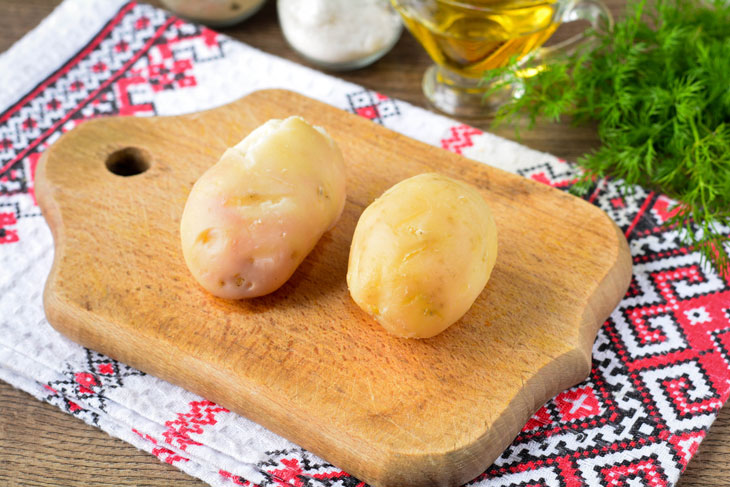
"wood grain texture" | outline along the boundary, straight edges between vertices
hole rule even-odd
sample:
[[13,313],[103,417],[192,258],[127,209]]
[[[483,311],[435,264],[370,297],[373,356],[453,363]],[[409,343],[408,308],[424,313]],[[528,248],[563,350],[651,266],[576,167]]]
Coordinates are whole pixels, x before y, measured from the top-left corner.
[[31,396],[0,381],[0,399],[2,403],[2,413],[0,417],[0,484],[4,487],[37,486],[80,486],[129,487],[154,486],[199,487],[208,485],[184,473],[175,467],[158,461],[155,457],[139,450],[124,442],[109,436],[104,432],[62,412],[54,406],[39,401]]
[[[181,473],[176,469],[95,428],[91,427],[51,406],[0,382],[0,400],[3,406],[0,422],[0,485],[86,486],[91,485],[131,485],[158,486],[204,484]],[[337,76],[421,106],[426,106],[420,87],[420,79],[430,60],[410,35],[404,34],[391,53],[374,65],[364,69],[348,73],[338,73]],[[730,486],[730,409],[724,408],[697,454],[680,480],[679,487]],[[534,130],[522,133],[521,143],[572,160],[597,146],[595,131],[591,128],[577,128],[564,124],[541,124]],[[48,14],[61,0],[0,0],[0,51],[4,51]],[[261,12],[247,22],[225,30],[226,34],[270,53],[302,63],[285,43],[277,23],[274,2],[270,1]],[[615,15],[620,15],[626,0],[605,0]],[[512,127],[504,127],[496,132],[508,138],[514,138]],[[464,120],[483,129],[489,129],[489,121]]]
[[[36,198],[53,233],[56,252],[44,294],[45,312],[51,324],[73,340],[215,401],[267,427],[375,486],[460,485],[482,472],[513,439],[536,408],[558,392],[585,379],[591,366],[591,348],[598,328],[623,297],[631,276],[631,257],[623,234],[607,215],[594,206],[558,190],[401,136],[376,124],[290,91],[259,91],[221,108],[178,117],[112,118],[90,121],[63,136],[43,153],[36,175]],[[216,299],[197,285],[182,261],[178,225],[188,192],[195,181],[228,148],[267,120],[299,114],[327,130],[341,148],[347,165],[348,195],[343,216],[282,288],[270,295],[246,302]],[[444,333],[425,341],[392,338],[353,303],[344,282],[352,233],[362,210],[391,185],[417,174],[434,171],[475,184],[492,208],[499,231],[499,257],[488,285],[467,314]],[[111,155],[131,147],[146,156],[151,167],[144,173],[126,178],[111,173],[105,163]]]

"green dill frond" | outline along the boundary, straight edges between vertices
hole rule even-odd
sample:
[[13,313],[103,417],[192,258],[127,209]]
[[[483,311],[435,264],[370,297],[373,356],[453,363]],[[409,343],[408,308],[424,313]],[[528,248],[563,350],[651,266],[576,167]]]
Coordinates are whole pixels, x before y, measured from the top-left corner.
[[514,120],[519,115],[526,115],[533,126],[537,119],[560,120],[567,117],[578,123],[596,123],[602,147],[578,159],[584,173],[571,191],[583,194],[594,186],[596,178],[612,177],[623,181],[624,190],[640,185],[659,191],[680,202],[681,210],[666,224],[679,228],[682,242],[700,253],[704,261],[711,262],[725,278],[730,278],[728,251],[730,247],[730,3],[725,0],[698,2],[691,0],[640,0],[629,3],[626,14],[608,34],[590,30],[588,46],[569,54],[552,58],[534,77],[523,78],[516,64],[494,71],[493,83],[498,89],[517,88],[518,96],[498,110],[495,120],[497,124]]

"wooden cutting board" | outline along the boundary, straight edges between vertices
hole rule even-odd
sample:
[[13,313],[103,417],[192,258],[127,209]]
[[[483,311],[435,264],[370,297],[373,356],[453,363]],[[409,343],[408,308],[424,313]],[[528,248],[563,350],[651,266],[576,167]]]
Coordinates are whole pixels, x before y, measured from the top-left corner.
[[[592,344],[598,329],[625,293],[631,276],[631,257],[622,233],[603,211],[583,201],[552,188],[404,137],[371,122],[289,91],[259,91],[228,105],[205,112],[170,118],[110,118],[86,122],[57,141],[42,157],[35,181],[38,200],[55,238],[55,260],[45,288],[45,310],[51,325],[77,342],[206,397],[269,428],[375,486],[456,486],[482,473],[518,433],[531,414],[556,393],[585,379],[590,369]],[[326,129],[338,143],[348,164],[348,199],[343,215],[279,292],[249,301],[226,301],[207,294],[195,282],[184,265],[179,240],[179,221],[186,198],[194,182],[225,150],[267,120],[297,114]],[[490,281],[470,311],[446,332],[425,341],[398,339],[387,334],[350,300],[345,281],[350,242],[359,214],[383,191],[406,177],[433,170],[476,185],[491,205],[499,228],[499,256]]]

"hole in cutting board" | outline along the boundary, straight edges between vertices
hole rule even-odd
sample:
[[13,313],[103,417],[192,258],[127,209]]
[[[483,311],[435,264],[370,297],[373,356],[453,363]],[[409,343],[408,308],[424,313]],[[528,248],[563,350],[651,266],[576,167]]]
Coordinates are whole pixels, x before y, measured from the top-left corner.
[[125,177],[137,175],[142,173],[149,169],[150,165],[149,158],[147,153],[138,148],[132,147],[128,147],[116,151],[110,154],[106,160],[106,166],[108,170],[114,174]]

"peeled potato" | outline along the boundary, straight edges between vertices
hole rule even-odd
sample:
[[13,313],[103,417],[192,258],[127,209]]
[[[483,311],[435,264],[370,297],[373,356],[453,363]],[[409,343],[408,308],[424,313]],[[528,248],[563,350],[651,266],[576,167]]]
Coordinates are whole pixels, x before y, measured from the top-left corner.
[[413,177],[396,184],[365,209],[357,223],[350,251],[347,281],[352,298],[364,310],[372,316],[391,334],[407,338],[429,338],[445,330],[466,313],[486,285],[497,256],[497,229],[489,207],[479,192],[471,186],[435,173],[428,173]]
[[291,117],[284,120],[270,120],[252,132],[238,144],[225,152],[217,163],[206,171],[194,185],[185,205],[181,221],[181,242],[185,262],[196,280],[209,292],[219,297],[231,299],[249,298],[271,293],[285,283],[323,234],[335,224],[343,210],[345,199],[345,167],[341,151],[323,129],[312,126],[300,117]]

